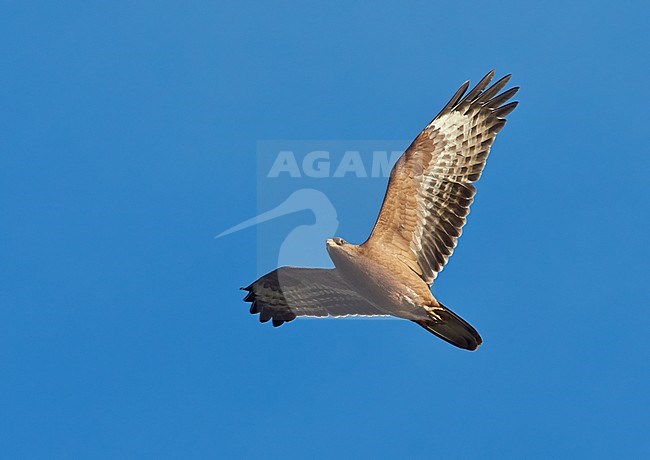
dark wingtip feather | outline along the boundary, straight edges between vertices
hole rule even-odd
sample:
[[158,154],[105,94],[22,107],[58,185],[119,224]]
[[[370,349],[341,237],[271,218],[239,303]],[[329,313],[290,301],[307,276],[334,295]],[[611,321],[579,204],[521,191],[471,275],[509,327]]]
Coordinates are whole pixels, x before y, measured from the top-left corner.
[[506,120],[504,119],[497,119],[497,121],[489,128],[489,132],[492,133],[497,133],[502,129],[506,122]]
[[484,107],[495,108],[499,107],[513,97],[518,91],[520,87],[514,87],[507,90],[484,103]]
[[272,311],[271,313],[270,309],[262,309],[262,311],[260,313],[259,320],[261,323],[265,323],[272,319]]
[[496,96],[501,89],[508,83],[511,78],[512,74],[508,74],[500,79],[489,88],[485,90],[477,100],[478,102],[483,103],[487,103],[492,97]]
[[277,308],[273,305],[267,303],[256,294],[255,289],[255,282],[248,287],[240,289],[248,292],[243,300],[251,303],[249,310],[250,313],[254,315],[259,314],[259,322],[264,323],[271,321],[274,327],[278,327],[287,322],[289,322],[296,318],[295,314],[289,310],[285,311]]
[[500,107],[494,111],[494,116],[501,119],[503,118],[512,112],[517,106],[519,102],[518,101],[514,101]]
[[489,84],[493,78],[496,71],[493,69],[485,75],[467,95],[463,99],[459,104],[460,105],[466,102],[472,102],[476,100],[480,96],[482,92]]
[[485,88],[494,77],[496,70],[497,69],[491,69],[479,82],[476,86]]
[[456,106],[463,96],[469,87],[471,81],[467,80],[461,85],[452,97],[448,102],[443,108],[440,113],[441,114],[450,109]]
[[[509,81],[512,75],[508,74],[501,78],[495,83],[488,87],[495,74],[495,69],[492,69],[466,94],[470,81],[466,81],[457,91],[434,119],[434,120],[444,114],[452,111],[468,109],[476,104],[478,104],[490,111],[499,110],[501,105],[508,101],[519,89],[519,87],[514,87],[500,94],[498,94],[505,86]],[[501,116],[505,116],[506,111],[501,111]],[[498,118],[499,114],[494,116]]]

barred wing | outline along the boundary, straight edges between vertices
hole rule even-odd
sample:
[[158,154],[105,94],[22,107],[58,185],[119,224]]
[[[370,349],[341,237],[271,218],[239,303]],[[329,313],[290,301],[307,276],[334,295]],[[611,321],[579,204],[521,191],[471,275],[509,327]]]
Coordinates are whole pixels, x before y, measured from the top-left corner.
[[331,316],[335,317],[348,316],[386,316],[368,301],[351,288],[347,284],[339,275],[336,269],[323,269],[288,267],[281,267],[263,276],[247,287],[241,289],[249,291],[244,300],[252,303],[250,311],[253,315],[259,313],[260,322],[266,322],[272,320],[274,326],[278,326],[299,316],[324,317]]
[[509,80],[510,74],[487,88],[494,75],[492,70],[465,96],[470,82],[463,84],[435,119],[421,132],[394,166],[380,213],[371,235],[364,245],[367,250],[395,256],[419,275],[430,286],[450,257],[462,232],[476,189],[472,183],[479,179],[494,139],[506,122],[504,117],[516,108],[517,102],[506,103],[519,88],[513,88],[499,94]]

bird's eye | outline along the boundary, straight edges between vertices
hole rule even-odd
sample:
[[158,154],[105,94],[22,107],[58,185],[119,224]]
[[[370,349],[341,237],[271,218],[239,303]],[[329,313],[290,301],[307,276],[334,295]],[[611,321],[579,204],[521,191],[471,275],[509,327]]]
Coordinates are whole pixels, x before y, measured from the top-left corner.
[[345,242],[342,238],[338,238],[338,237],[334,239],[334,240],[337,245],[341,245],[345,244]]

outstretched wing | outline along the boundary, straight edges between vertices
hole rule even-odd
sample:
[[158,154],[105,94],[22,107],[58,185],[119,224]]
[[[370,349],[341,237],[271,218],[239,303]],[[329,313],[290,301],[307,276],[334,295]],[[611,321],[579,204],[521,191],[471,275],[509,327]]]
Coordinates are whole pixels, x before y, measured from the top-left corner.
[[470,82],[464,83],[435,119],[421,132],[394,166],[380,213],[371,235],[364,245],[367,250],[391,254],[398,258],[430,285],[444,266],[455,248],[475,193],[475,187],[471,184],[479,179],[494,139],[506,122],[504,117],[516,108],[517,102],[505,103],[518,91],[516,87],[499,94],[509,80],[510,74],[487,88],[494,75],[494,70],[489,73],[465,96]]
[[274,326],[278,326],[299,316],[323,317],[330,316],[336,317],[347,316],[386,316],[363,297],[350,288],[339,275],[336,269],[322,269],[287,267],[281,267],[263,276],[247,287],[241,289],[249,291],[244,300],[252,303],[250,311],[253,315],[259,313],[261,322],[272,320]]

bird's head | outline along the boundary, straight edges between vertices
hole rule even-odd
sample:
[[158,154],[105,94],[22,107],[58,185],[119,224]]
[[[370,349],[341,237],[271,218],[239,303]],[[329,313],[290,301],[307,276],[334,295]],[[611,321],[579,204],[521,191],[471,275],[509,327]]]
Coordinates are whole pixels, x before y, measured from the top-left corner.
[[343,246],[348,244],[345,240],[339,237],[335,237],[326,240],[326,246],[328,247]]
[[350,244],[341,238],[335,237],[326,240],[326,247],[329,254],[336,266],[341,259],[348,259],[353,256],[354,245]]

